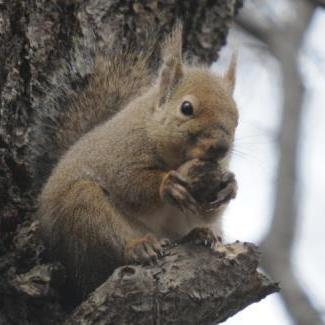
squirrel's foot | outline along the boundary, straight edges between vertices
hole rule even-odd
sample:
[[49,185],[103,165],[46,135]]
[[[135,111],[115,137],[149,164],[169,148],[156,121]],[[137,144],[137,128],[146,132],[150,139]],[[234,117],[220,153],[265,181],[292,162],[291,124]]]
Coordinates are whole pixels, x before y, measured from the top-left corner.
[[164,255],[164,247],[170,243],[167,239],[163,239],[159,240],[152,234],[148,234],[140,238],[129,241],[126,246],[125,251],[126,260],[131,263],[134,262],[138,263],[151,264],[156,263],[159,257]]
[[221,237],[216,237],[212,231],[211,229],[203,227],[196,227],[180,240],[179,243],[183,243],[190,242],[196,244],[194,245],[199,245],[211,248],[214,248],[217,243],[222,241]]
[[193,214],[199,214],[198,205],[196,201],[191,194],[188,189],[188,185],[186,181],[178,172],[174,171],[170,171],[164,179],[161,185],[160,190],[160,195],[162,199],[166,200],[173,205],[177,207],[184,212],[188,211]]
[[220,207],[221,205],[226,204],[232,199],[236,197],[237,191],[237,182],[235,178],[235,175],[231,172],[227,172],[222,176],[221,181],[220,190],[216,193],[216,197],[212,201],[208,202],[207,207],[208,211],[209,209],[213,210]]

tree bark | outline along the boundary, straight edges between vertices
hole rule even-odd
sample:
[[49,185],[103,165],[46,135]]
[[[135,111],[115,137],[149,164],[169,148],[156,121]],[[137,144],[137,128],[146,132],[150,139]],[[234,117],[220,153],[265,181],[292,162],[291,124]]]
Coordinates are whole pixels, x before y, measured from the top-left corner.
[[[241,0],[214,1],[152,1],[82,0],[77,1],[61,0],[50,1],[40,0],[0,1],[0,91],[1,95],[0,118],[0,274],[0,324],[61,324],[66,318],[68,323],[75,323],[84,319],[86,323],[110,323],[107,317],[119,317],[123,321],[132,314],[143,323],[149,323],[153,320],[179,323],[181,319],[190,324],[192,320],[203,322],[223,320],[247,305],[276,290],[277,286],[256,271],[257,256],[255,247],[238,243],[228,247],[218,247],[225,252],[214,253],[206,249],[193,247],[189,250],[187,244],[171,248],[171,255],[160,261],[158,267],[130,266],[117,270],[110,279],[70,316],[61,306],[58,291],[64,280],[64,270],[61,265],[47,263],[44,247],[37,237],[37,222],[30,222],[35,206],[36,196],[32,184],[34,180],[31,152],[33,144],[30,136],[37,111],[44,108],[44,98],[51,95],[50,85],[63,83],[64,88],[74,90],[81,88],[87,76],[92,73],[92,66],[88,65],[83,52],[96,48],[109,48],[117,39],[123,44],[133,43],[139,46],[148,29],[158,31],[159,38],[170,31],[178,16],[184,23],[184,49],[200,62],[210,63],[217,58],[219,49],[224,45],[229,25],[241,4]],[[69,66],[68,80],[59,79],[62,64]],[[116,289],[126,294],[115,298]],[[125,304],[131,301],[134,307],[125,309]],[[136,292],[132,291],[131,284],[138,288]],[[149,300],[143,300],[146,293],[150,296]]]
[[144,267],[136,266],[127,266],[117,269],[111,277],[90,296],[88,300],[81,304],[68,319],[65,324],[91,324],[98,322],[116,324],[208,324],[222,322],[249,304],[257,301],[269,294],[278,290],[278,287],[262,274],[257,272],[258,254],[255,245],[236,243],[229,245],[220,245],[215,251],[189,243],[170,249],[167,256],[159,260],[157,265]]
[[256,247],[251,244],[238,242],[227,245],[218,244],[216,251],[187,241],[169,248],[164,256],[153,266],[132,265],[120,267],[71,314],[60,307],[57,291],[64,282],[64,270],[60,264],[37,263],[42,255],[43,248],[36,238],[38,223],[34,222],[31,226],[22,227],[15,239],[15,253],[9,256],[15,261],[15,267],[20,269],[20,274],[12,273],[6,284],[0,283],[1,297],[0,324],[150,324],[208,324],[221,322],[252,303],[258,301],[267,295],[279,290],[278,286],[257,270],[259,255]]

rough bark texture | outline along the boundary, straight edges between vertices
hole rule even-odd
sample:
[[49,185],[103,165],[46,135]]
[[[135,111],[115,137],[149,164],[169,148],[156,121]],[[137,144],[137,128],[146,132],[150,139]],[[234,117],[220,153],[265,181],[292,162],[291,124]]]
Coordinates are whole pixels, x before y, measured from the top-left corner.
[[[185,50],[199,61],[210,63],[216,59],[218,51],[224,44],[230,23],[241,4],[241,0],[213,1],[140,1],[88,0],[72,1],[18,0],[6,1],[0,0],[0,91],[1,95],[0,118],[0,318],[0,324],[61,324],[68,314],[61,308],[58,290],[64,279],[64,269],[58,264],[47,264],[42,244],[35,235],[37,223],[29,223],[35,204],[35,193],[32,187],[33,176],[30,156],[31,140],[30,135],[36,111],[42,109],[45,96],[51,96],[49,85],[64,83],[67,89],[79,89],[93,67],[86,65],[82,52],[97,47],[108,48],[117,40],[126,44],[130,43],[141,44],[142,37],[150,30],[157,30],[160,37],[170,30],[177,16],[185,22]],[[161,261],[164,271],[157,275],[157,268],[147,268],[135,267],[119,270],[86,302],[70,317],[70,322],[92,319],[96,323],[95,313],[99,311],[97,322],[104,317],[106,308],[110,310],[109,317],[119,314],[128,318],[133,311],[140,320],[151,322],[152,317],[172,317],[167,322],[179,315],[186,317],[183,309],[190,311],[188,305],[197,308],[196,321],[202,316],[202,322],[224,319],[248,304],[265,296],[277,288],[256,272],[256,250],[248,245],[235,244],[233,251],[228,248],[225,254],[233,257],[225,258],[219,253],[214,255],[201,247],[190,251],[185,247],[172,248],[172,255]],[[63,64],[69,65],[69,75],[67,80],[56,78]],[[149,285],[135,292],[125,282],[138,285],[137,276]],[[121,294],[112,302],[111,285],[116,292],[131,289],[125,296]],[[120,303],[139,298],[138,304],[134,301],[134,307],[127,310]],[[146,291],[152,299],[144,303]]]
[[[61,324],[66,320],[65,324],[208,324],[221,322],[248,305],[261,299],[267,295],[278,290],[278,286],[257,270],[259,255],[254,245],[239,242],[229,245],[218,244],[217,251],[190,243],[185,243],[171,247],[155,266],[125,266],[117,269],[112,276],[70,315],[60,307],[57,292],[64,279],[64,269],[58,264],[38,264],[43,250],[35,235],[39,223],[35,222],[31,226],[22,227],[15,239],[15,254],[11,254],[19,275],[14,272],[5,286],[0,282],[1,298],[0,324]],[[28,265],[27,260],[32,262]]]
[[89,299],[79,306],[65,324],[92,324],[96,322],[106,322],[112,324],[206,324],[221,322],[252,302],[256,302],[270,293],[277,291],[277,286],[256,270],[258,262],[258,254],[256,248],[251,244],[236,243],[224,246],[220,245],[216,251],[190,243],[172,248],[167,256],[158,261],[158,265],[154,267],[125,266],[117,269],[108,281],[107,281],[92,294]]

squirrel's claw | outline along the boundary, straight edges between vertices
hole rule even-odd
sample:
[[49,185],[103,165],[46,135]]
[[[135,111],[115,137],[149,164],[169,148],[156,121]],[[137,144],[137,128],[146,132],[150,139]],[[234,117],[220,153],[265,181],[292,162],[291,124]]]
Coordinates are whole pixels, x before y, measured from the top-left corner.
[[129,241],[126,246],[125,250],[125,254],[126,260],[130,263],[134,263],[153,264],[157,263],[158,258],[164,254],[164,249],[168,244],[165,239],[159,240],[152,234],[148,234],[140,238]]
[[220,237],[216,237],[213,232],[209,228],[201,227],[196,227],[180,240],[179,243],[183,243],[190,242],[195,244],[196,245],[200,245],[211,248],[214,248],[217,243],[222,241]]

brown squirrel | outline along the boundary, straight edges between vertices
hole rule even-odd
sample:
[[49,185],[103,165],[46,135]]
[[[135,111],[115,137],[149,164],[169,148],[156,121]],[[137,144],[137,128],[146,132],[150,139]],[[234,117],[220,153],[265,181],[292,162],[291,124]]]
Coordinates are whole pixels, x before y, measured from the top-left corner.
[[238,112],[232,96],[235,76],[235,59],[231,63],[224,76],[216,76],[205,67],[186,64],[182,58],[182,29],[179,23],[161,45],[162,61],[158,75],[154,81],[148,67],[148,56],[129,53],[119,57],[97,56],[93,74],[86,89],[73,102],[62,122],[57,137],[67,149],[69,140],[75,141],[61,157],[40,193],[38,214],[41,226],[41,234],[53,257],[60,260],[66,268],[69,280],[82,298],[105,280],[116,267],[128,263],[154,261],[162,252],[166,240],[177,240],[192,231],[199,233],[204,242],[214,243],[214,235],[221,236],[220,218],[225,206],[236,195],[236,182],[232,173],[227,170],[235,131],[238,121]]

